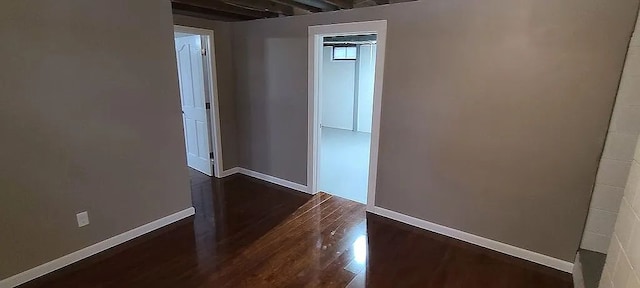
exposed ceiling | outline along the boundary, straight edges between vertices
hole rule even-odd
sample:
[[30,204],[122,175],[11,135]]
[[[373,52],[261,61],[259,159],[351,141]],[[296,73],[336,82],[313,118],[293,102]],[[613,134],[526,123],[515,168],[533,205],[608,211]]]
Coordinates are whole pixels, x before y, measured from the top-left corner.
[[376,41],[377,39],[377,35],[375,34],[364,34],[362,35],[352,35],[336,36],[332,36],[324,37],[323,40],[324,43],[348,43],[367,42]]
[[331,11],[389,4],[394,3],[411,1],[413,0],[171,0],[173,13],[225,21],[237,21],[288,16]]

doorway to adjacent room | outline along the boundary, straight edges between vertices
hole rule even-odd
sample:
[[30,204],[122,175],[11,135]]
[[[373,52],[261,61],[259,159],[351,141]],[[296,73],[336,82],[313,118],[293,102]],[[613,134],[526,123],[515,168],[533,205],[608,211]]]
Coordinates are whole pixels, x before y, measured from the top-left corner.
[[382,72],[384,61],[384,45],[386,29],[386,21],[367,22],[314,26],[309,29],[310,64],[309,97],[310,130],[309,141],[309,181],[312,194],[321,191],[362,203],[373,204],[376,170],[382,83]]

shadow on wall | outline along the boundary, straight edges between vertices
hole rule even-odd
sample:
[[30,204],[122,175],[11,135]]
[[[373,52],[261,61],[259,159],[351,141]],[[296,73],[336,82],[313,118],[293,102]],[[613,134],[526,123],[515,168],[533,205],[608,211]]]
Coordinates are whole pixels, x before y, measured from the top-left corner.
[[282,169],[274,159],[287,153],[287,135],[281,132],[283,127],[288,127],[292,124],[288,120],[292,109],[284,109],[288,100],[285,95],[276,92],[280,89],[292,90],[287,71],[282,69],[282,61],[290,60],[291,45],[287,39],[269,38],[262,41],[241,39],[250,42],[240,46],[244,49],[239,53],[248,57],[240,59],[238,64],[246,67],[248,83],[238,83],[239,94],[251,96],[239,99],[241,106],[249,109],[242,115],[248,117],[238,117],[239,132],[239,145],[243,146],[244,154],[239,155],[240,167],[251,167],[252,170],[278,177],[286,178],[289,173],[278,171]]
[[[306,39],[290,38],[267,38],[264,42],[252,43],[241,47],[253,47],[252,53],[247,53],[247,63],[248,79],[264,79],[260,82],[240,85],[239,89],[247,89],[246,95],[251,95],[245,104],[250,110],[247,119],[240,119],[239,124],[242,129],[248,131],[239,135],[249,135],[250,139],[240,139],[240,145],[248,145],[244,151],[248,151],[248,155],[241,155],[241,164],[245,167],[250,167],[254,170],[284,179],[302,184],[306,184],[306,162],[298,163],[296,159],[306,159],[306,146],[295,145],[299,139],[307,139],[307,122],[292,122],[291,119],[297,119],[306,118],[307,110],[298,107],[307,107],[307,82],[294,81],[297,71],[303,71],[307,69],[307,63],[298,59],[307,59],[307,50]],[[257,77],[252,74],[263,72]],[[285,94],[278,91],[290,91]],[[254,54],[256,48],[259,52]],[[296,69],[290,69],[292,65]]]

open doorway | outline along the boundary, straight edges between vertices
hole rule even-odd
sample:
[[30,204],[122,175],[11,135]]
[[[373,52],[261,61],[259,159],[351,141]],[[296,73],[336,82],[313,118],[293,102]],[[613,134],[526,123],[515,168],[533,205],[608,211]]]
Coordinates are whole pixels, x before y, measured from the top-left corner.
[[310,66],[309,93],[309,181],[311,193],[324,192],[373,206],[376,176],[383,65],[386,28],[386,21],[365,22],[315,26],[309,28]]
[[222,166],[219,124],[217,93],[217,86],[215,74],[215,57],[213,31],[175,25],[174,30],[174,37],[176,56],[184,130],[187,161],[188,166],[209,176],[221,177]]

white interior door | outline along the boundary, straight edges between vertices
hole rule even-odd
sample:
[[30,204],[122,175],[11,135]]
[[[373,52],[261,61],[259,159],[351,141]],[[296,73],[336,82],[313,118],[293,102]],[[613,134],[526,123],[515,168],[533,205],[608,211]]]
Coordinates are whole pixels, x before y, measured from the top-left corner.
[[210,159],[210,150],[205,93],[204,72],[202,50],[200,36],[194,35],[175,38],[177,61],[183,118],[188,166],[206,174],[212,177],[212,163]]

